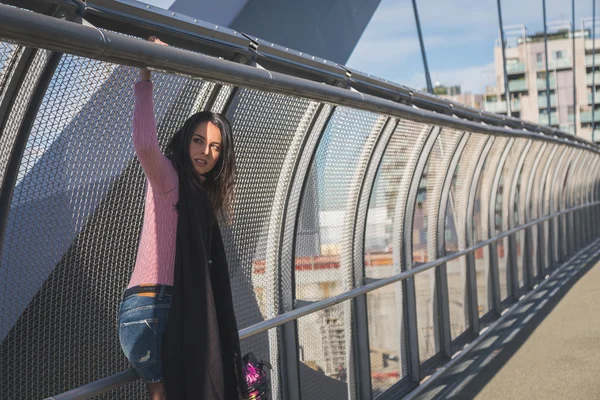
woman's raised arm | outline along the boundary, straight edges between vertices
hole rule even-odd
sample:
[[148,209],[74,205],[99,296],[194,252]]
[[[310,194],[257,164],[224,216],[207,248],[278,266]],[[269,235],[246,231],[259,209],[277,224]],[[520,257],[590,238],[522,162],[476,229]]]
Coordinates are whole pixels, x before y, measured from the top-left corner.
[[[135,102],[133,120],[133,142],[135,151],[139,159],[145,174],[149,182],[153,187],[155,191],[166,193],[172,190],[176,186],[177,182],[168,178],[171,174],[168,173],[168,169],[173,168],[170,161],[166,158],[160,150],[157,137],[157,126],[154,112],[153,97],[153,85],[151,81],[151,72],[146,68],[141,68],[139,74],[139,80],[135,85]],[[160,44],[165,44],[154,37],[147,39]]]

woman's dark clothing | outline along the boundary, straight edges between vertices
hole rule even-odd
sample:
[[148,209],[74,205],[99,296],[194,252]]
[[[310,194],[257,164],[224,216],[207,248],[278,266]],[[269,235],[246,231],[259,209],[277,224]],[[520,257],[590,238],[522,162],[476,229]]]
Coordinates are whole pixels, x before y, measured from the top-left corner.
[[238,332],[234,311],[227,262],[219,228],[214,219],[209,198],[205,191],[192,189],[186,184],[180,181],[173,295],[163,345],[163,360],[166,391],[168,400],[239,400],[245,386]]

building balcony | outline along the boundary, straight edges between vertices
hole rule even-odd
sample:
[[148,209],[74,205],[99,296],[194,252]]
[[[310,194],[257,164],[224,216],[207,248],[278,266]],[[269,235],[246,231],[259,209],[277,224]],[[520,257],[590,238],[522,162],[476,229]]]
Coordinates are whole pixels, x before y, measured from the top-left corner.
[[[547,104],[548,102],[546,96],[539,96],[538,99],[538,108],[540,109],[544,109],[548,107]],[[557,99],[556,95],[551,95],[550,98],[550,107],[556,107],[557,105]]]
[[595,76],[591,73],[588,73],[586,76],[586,84],[588,85],[592,85],[592,79],[594,79],[594,86],[599,85],[600,85],[600,73],[596,71]]
[[573,124],[569,124],[567,125],[560,125],[559,129],[562,131],[567,132],[573,134],[575,133],[575,127]]
[[[546,88],[546,79],[544,78],[538,78],[537,81],[537,89],[540,90],[545,90]],[[550,77],[549,81],[550,87],[550,89],[556,88],[556,80],[554,77]]]
[[519,80],[515,80],[509,81],[509,92],[513,92],[528,91],[528,87],[527,82],[525,79],[517,79]]
[[[563,59],[551,60],[548,63],[548,69],[550,70],[563,69],[570,69],[573,67],[571,58],[561,58]],[[538,70],[545,70],[546,66],[544,61],[539,61],[535,63]]]
[[[593,101],[594,99],[595,104],[600,104],[600,91],[596,91],[595,94]],[[592,101],[592,93],[588,93],[588,103],[590,106],[593,102]]]
[[[558,125],[558,115],[555,111],[550,114],[550,125]],[[544,113],[545,114],[541,113],[539,115],[539,123],[542,125],[548,125],[548,115]]]
[[[600,53],[598,53],[595,55],[595,59],[593,63],[593,59],[592,55],[586,55],[586,56],[585,60],[586,66],[592,67],[590,66],[596,65],[600,65]],[[595,61],[595,64],[594,63]]]
[[[593,47],[594,41],[591,39],[593,38],[589,38],[585,40],[585,49],[587,50],[591,50],[595,47]],[[596,40],[595,42],[596,48],[596,52],[597,54],[600,53],[600,41]]]
[[[498,113],[507,113],[507,106],[506,101],[490,101],[484,103],[484,110],[489,112]],[[511,101],[511,112],[520,111],[520,100],[516,99]]]
[[[582,111],[580,114],[581,123],[591,123],[592,121],[592,112],[590,111]],[[600,110],[596,110],[594,114],[594,121],[596,122],[600,122]]]
[[525,72],[526,71],[526,67],[525,63],[524,63],[518,62],[520,63],[514,63],[508,64],[506,65],[507,73],[508,74],[520,74]]

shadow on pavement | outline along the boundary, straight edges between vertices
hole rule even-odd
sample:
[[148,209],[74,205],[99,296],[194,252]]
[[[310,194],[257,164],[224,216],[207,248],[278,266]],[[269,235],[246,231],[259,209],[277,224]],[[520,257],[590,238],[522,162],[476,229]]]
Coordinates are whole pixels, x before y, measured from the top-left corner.
[[544,286],[515,309],[510,317],[468,354],[465,358],[438,377],[425,392],[415,398],[420,400],[431,399],[473,399],[503,367],[528,339],[540,324],[578,281],[589,272],[599,259],[599,245],[597,244],[578,255],[562,268],[559,273],[549,279]]

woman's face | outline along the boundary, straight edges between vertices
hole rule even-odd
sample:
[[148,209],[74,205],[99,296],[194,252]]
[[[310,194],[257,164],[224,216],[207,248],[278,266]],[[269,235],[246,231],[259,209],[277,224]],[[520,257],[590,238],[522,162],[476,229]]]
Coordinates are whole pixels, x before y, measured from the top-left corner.
[[192,135],[192,138],[189,149],[191,161],[196,172],[201,175],[205,175],[213,169],[219,159],[222,148],[222,140],[221,133],[218,127],[211,122],[203,122],[198,124]]

